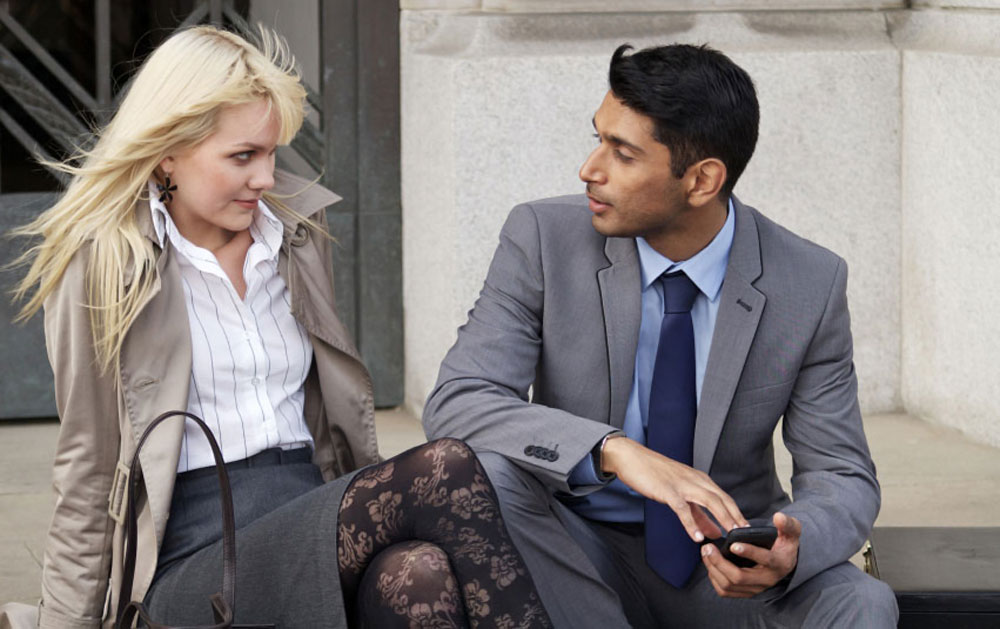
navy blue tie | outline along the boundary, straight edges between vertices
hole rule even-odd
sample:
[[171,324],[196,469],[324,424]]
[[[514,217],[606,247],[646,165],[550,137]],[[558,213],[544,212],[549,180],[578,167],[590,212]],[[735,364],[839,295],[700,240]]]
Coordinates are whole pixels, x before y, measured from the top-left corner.
[[[647,446],[671,459],[689,465],[693,463],[693,440],[697,404],[696,399],[694,334],[690,311],[699,290],[682,271],[662,276],[659,280],[663,288],[665,306],[651,384],[648,409]],[[699,559],[699,546],[691,540],[674,511],[666,505],[646,499],[645,506],[646,559],[651,568],[673,586],[680,588],[688,581]]]

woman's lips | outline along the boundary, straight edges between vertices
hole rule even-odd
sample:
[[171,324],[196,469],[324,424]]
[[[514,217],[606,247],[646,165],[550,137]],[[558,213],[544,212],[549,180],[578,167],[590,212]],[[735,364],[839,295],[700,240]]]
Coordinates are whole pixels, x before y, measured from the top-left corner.
[[237,199],[239,200],[235,200],[235,203],[247,209],[255,209],[259,203],[256,199],[250,200],[241,200]]

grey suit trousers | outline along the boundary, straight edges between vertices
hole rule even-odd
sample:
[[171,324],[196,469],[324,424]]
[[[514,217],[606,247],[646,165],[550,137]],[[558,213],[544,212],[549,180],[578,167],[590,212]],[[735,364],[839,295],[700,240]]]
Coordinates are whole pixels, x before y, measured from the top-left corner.
[[501,499],[501,508],[506,524],[533,577],[548,612],[557,628],[722,628],[896,628],[898,613],[894,596],[887,584],[867,576],[848,562],[825,570],[788,593],[766,592],[751,599],[720,598],[715,592],[702,565],[698,566],[688,585],[677,590],[657,576],[645,563],[643,534],[582,518],[555,497],[534,476],[501,455],[484,451],[479,457]]

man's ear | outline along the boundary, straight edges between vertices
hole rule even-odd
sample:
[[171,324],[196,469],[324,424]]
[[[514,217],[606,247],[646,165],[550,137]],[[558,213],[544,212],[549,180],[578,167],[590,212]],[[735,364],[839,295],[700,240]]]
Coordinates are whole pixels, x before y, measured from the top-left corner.
[[685,174],[688,200],[689,204],[695,207],[701,207],[717,198],[727,178],[727,170],[725,164],[717,158],[707,158],[692,165]]

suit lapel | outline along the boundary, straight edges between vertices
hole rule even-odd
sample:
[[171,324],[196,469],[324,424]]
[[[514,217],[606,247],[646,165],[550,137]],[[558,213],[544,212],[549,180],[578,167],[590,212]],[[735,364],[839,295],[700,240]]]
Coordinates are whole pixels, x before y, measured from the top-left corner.
[[702,389],[694,437],[694,467],[708,473],[728,411],[759,322],[767,298],[751,285],[761,274],[760,246],[757,228],[752,213],[734,197],[735,227],[733,242],[720,297],[720,303]]
[[604,252],[611,265],[598,271],[597,276],[601,295],[608,353],[610,381],[610,397],[609,422],[617,428],[622,428],[632,383],[641,316],[641,279],[639,262],[634,240],[627,238],[607,238]]

